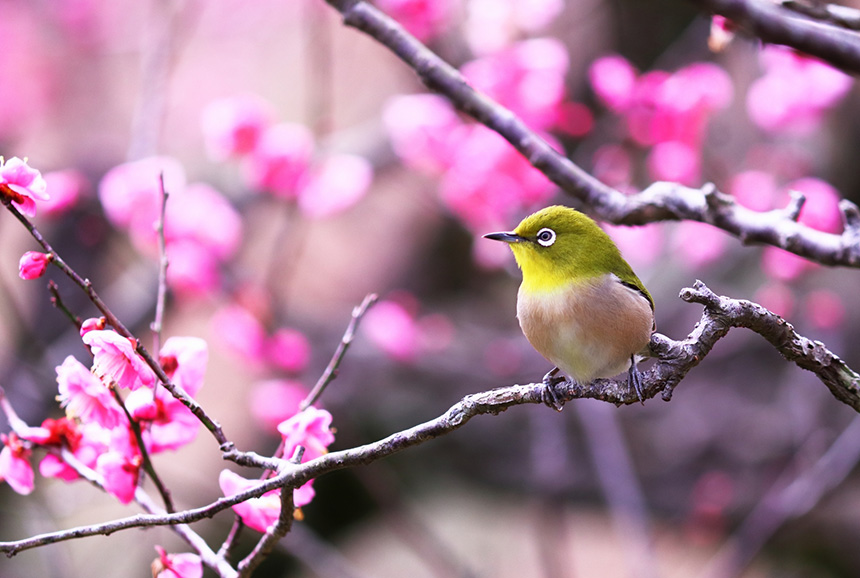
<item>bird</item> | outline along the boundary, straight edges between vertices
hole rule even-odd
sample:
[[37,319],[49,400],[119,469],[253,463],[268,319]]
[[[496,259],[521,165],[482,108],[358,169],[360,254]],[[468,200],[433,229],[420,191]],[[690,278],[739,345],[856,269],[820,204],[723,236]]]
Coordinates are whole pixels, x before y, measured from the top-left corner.
[[559,412],[563,406],[554,387],[567,381],[558,375],[559,371],[583,386],[598,378],[608,378],[627,371],[629,385],[643,404],[642,378],[636,363],[649,355],[650,336],[656,329],[653,298],[607,233],[590,217],[570,207],[555,205],[540,210],[523,219],[512,232],[486,233],[485,238],[508,243],[523,275],[517,298],[517,318],[525,337],[538,352],[555,366],[543,379],[542,400]]

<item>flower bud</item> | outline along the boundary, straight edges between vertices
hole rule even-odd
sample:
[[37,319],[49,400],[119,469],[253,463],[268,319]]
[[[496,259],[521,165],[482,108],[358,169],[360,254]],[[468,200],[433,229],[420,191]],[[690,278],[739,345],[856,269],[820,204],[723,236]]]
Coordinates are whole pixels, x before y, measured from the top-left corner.
[[35,279],[41,277],[44,273],[48,265],[52,259],[51,255],[33,251],[27,251],[21,258],[19,262],[19,275],[22,279],[29,280]]

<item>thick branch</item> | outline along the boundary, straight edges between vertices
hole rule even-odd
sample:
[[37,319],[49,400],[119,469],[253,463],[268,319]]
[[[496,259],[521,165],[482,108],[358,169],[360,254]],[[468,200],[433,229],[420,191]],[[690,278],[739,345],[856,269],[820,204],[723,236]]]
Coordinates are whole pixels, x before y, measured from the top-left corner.
[[[353,0],[326,0],[343,14],[345,24],[361,30],[388,48],[414,70],[425,85],[448,98],[457,108],[495,131],[507,140],[536,168],[567,193],[584,203],[592,214],[602,220],[618,224],[635,225],[663,221],[692,220],[712,224],[740,238],[742,242],[770,244],[823,264],[860,267],[860,208],[845,199],[841,205],[846,231],[841,234],[824,233],[799,223],[793,210],[777,210],[761,213],[741,207],[728,195],[720,193],[711,185],[696,189],[669,183],[654,183],[638,195],[626,195],[602,183],[555,150],[509,110],[469,86],[462,75],[407,32],[393,20],[366,2]],[[699,0],[704,7],[745,4],[739,1]],[[860,44],[853,33],[838,31],[851,36],[860,53]]]
[[707,11],[724,16],[745,30],[766,42],[785,45],[824,60],[848,72],[860,74],[860,35],[853,31],[802,16],[795,10],[791,10],[772,0],[689,0],[694,4]]

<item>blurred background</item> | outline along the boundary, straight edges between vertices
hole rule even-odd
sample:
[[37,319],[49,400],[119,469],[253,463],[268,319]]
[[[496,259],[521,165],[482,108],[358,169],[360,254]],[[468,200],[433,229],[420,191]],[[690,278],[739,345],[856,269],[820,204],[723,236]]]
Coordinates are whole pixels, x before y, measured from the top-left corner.
[[[334,415],[335,450],[361,445],[438,416],[467,393],[539,380],[550,368],[521,335],[514,315],[519,274],[507,250],[479,237],[486,232],[512,229],[525,214],[554,202],[580,207],[517,156],[508,144],[427,93],[410,70],[374,40],[342,25],[339,15],[321,0],[202,1],[0,0],[0,154],[22,157],[45,174],[53,199],[33,221],[69,264],[93,283],[116,314],[147,344],[155,308],[158,265],[152,226],[159,171],[164,173],[176,235],[168,244],[170,293],[164,334],[203,337],[209,344],[209,368],[199,400],[239,448],[270,455],[280,441],[274,425],[288,417],[327,365],[356,306],[370,291],[380,295],[320,404]],[[672,400],[619,408],[591,401],[570,402],[561,414],[535,405],[475,419],[460,430],[369,466],[332,474],[315,481],[316,498],[256,576],[384,577],[391,576],[593,577],[658,576],[840,577],[860,574],[859,421],[814,376],[787,362],[757,335],[735,329],[679,385]],[[859,96],[853,79],[808,58],[740,36],[680,1],[381,0],[377,4],[585,169],[623,192],[637,192],[656,180],[715,185],[757,211],[782,207],[794,189],[808,196],[800,220],[823,231],[841,232],[838,198],[860,201],[853,153],[860,138]],[[692,330],[702,311],[677,299],[680,290],[700,278],[719,294],[757,301],[788,319],[802,335],[822,341],[854,368],[860,367],[856,271],[819,267],[772,248],[752,247],[702,223],[663,223],[634,228],[606,226],[655,298],[658,331],[679,340]],[[31,425],[58,416],[55,368],[70,354],[88,363],[76,329],[51,303],[45,280],[22,281],[14,263],[36,244],[9,214],[0,220],[0,381],[18,414]],[[2,577],[148,576],[155,543],[179,553],[188,548],[165,527],[72,541],[21,553],[0,563]],[[0,539],[8,540],[137,513],[91,486],[37,477],[35,492],[25,497],[0,484]],[[179,508],[201,506],[221,496],[217,478],[224,465],[214,439],[202,432],[192,445],[154,458]],[[68,309],[84,318],[96,315],[91,303],[55,270],[49,270]],[[217,550],[234,518],[227,512],[193,526]],[[237,553],[249,552],[258,534],[246,529]]]

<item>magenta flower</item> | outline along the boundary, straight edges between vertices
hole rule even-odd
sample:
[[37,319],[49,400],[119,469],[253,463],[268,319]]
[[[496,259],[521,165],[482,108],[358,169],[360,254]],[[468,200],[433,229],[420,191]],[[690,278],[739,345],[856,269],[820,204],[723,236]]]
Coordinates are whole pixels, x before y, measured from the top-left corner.
[[288,328],[281,328],[265,341],[266,358],[275,366],[289,373],[296,374],[301,372],[306,368],[309,361],[311,352],[310,345],[304,334],[297,330]]
[[58,399],[60,406],[65,408],[67,415],[79,419],[84,423],[95,422],[106,428],[111,429],[126,421],[125,415],[108,388],[82,364],[72,356],[68,356],[62,364],[56,368],[59,391]]
[[432,174],[441,173],[453,163],[456,155],[456,143],[453,138],[462,123],[450,102],[440,96],[432,94],[397,95],[387,100],[383,113],[383,121],[395,152],[407,166]]
[[14,432],[7,434],[0,433],[0,440],[5,445],[0,452],[0,482],[6,481],[16,493],[23,495],[31,493],[34,488],[34,473],[29,460],[31,452],[23,440],[22,440]]
[[203,574],[202,562],[199,556],[191,553],[169,554],[160,546],[156,545],[155,548],[160,557],[152,563],[152,571],[153,578],[201,578]]
[[89,186],[86,176],[75,169],[68,169],[46,173],[44,177],[48,191],[50,191],[50,198],[41,203],[40,207],[44,214],[51,216],[63,215],[78,202],[84,192]]
[[260,427],[267,430],[274,429],[282,422],[293,416],[298,412],[300,403],[304,400],[308,393],[307,388],[299,381],[274,379],[256,383],[250,393],[250,406],[251,412]]
[[48,265],[52,260],[52,255],[34,251],[26,251],[19,261],[19,277],[25,280],[32,280],[41,277],[46,270]]
[[361,326],[361,330],[369,339],[373,343],[388,355],[397,360],[407,362],[412,360],[418,355],[419,341],[419,330],[414,315],[398,301],[384,300],[375,304],[366,314]]
[[133,391],[140,387],[152,387],[155,382],[155,376],[153,372],[137,354],[133,342],[111,330],[95,330],[84,334],[82,338],[83,342],[90,347],[94,357],[93,372],[107,384],[129,389]]
[[94,469],[103,477],[104,490],[118,498],[121,503],[126,504],[133,500],[137,485],[142,459],[133,435],[128,428],[116,428],[110,432],[110,439],[107,451],[97,457]]
[[422,42],[426,42],[431,40],[441,33],[447,28],[454,13],[454,5],[452,0],[379,0],[377,3],[379,8],[396,20],[409,32]]
[[266,335],[265,329],[258,319],[250,312],[240,305],[227,305],[216,312],[211,321],[212,326],[211,330],[223,343],[246,363],[254,365],[260,363],[264,354]]
[[327,447],[335,440],[331,428],[332,416],[328,411],[311,406],[279,424],[277,429],[282,436],[284,444],[283,457],[290,460],[298,446],[302,446],[305,450],[302,458],[303,462],[317,458],[327,453]]
[[[67,418],[62,418],[58,420],[45,420],[42,425],[51,433],[51,437],[41,445],[65,446],[72,452],[76,459],[89,468],[94,469],[99,456],[107,452],[110,440],[111,430],[106,429],[96,422],[81,424]],[[79,479],[79,473],[60,457],[52,453],[47,453],[40,462],[39,469],[41,475],[60,479],[69,482]]]
[[[199,430],[200,421],[184,404],[175,398],[164,387],[158,387],[154,392],[144,387],[130,393],[125,400],[126,408],[136,420],[148,422],[144,437],[147,449],[152,453],[178,449],[194,440]],[[160,362],[171,381],[191,396],[196,395],[202,385],[208,357],[208,349],[205,340],[192,337],[170,337],[160,351]]]
[[298,193],[298,205],[301,212],[306,216],[313,218],[329,217],[354,205],[365,195],[373,179],[373,169],[369,162],[362,157],[355,155],[341,154],[328,157],[312,168]]
[[[272,490],[259,497],[252,498],[231,507],[247,526],[263,534],[279,518],[281,507],[280,490]],[[251,480],[244,478],[229,470],[223,469],[219,476],[219,485],[225,497],[230,497],[241,492],[255,487],[261,484],[260,480]],[[297,499],[295,506],[299,506]]]
[[249,154],[245,167],[246,177],[253,188],[270,193],[281,198],[292,199],[297,197],[300,185],[309,167],[315,144],[312,133],[303,125],[282,123],[268,128],[262,135],[256,148]]
[[273,114],[271,105],[256,95],[242,95],[223,98],[212,102],[204,108],[202,116],[202,127],[207,149],[211,157],[216,160],[241,157],[250,153],[255,149],[263,133],[272,122]]
[[48,200],[49,196],[46,192],[46,183],[40,172],[29,167],[26,160],[14,157],[4,162],[0,158],[0,193],[10,199],[15,207],[23,214],[29,217],[34,217],[36,213],[36,201]]

